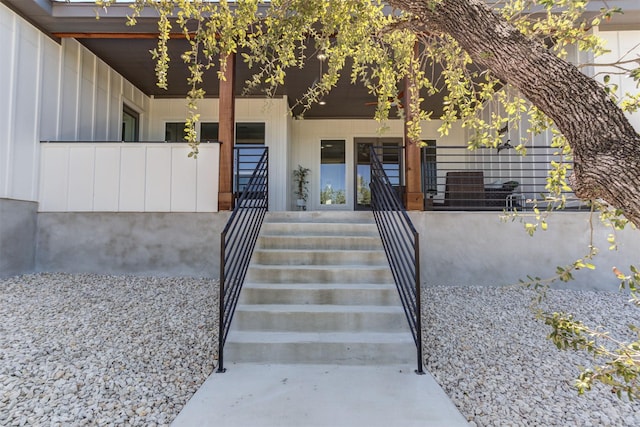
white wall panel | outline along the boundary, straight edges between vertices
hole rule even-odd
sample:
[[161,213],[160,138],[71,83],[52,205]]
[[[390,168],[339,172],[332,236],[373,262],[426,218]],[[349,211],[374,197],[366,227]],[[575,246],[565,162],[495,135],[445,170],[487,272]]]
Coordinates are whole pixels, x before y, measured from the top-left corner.
[[33,173],[37,150],[37,141],[39,112],[38,108],[39,88],[40,51],[39,46],[39,33],[31,27],[25,25],[21,30],[20,37],[17,44],[18,50],[16,59],[17,63],[17,75],[14,87],[15,93],[13,117],[11,125],[15,127],[12,134],[13,146],[11,162],[13,171],[10,181],[9,193],[14,198],[24,200],[33,200],[37,193],[37,182],[35,182]]
[[108,128],[109,120],[109,115],[110,99],[108,91],[100,87],[96,89],[95,109],[94,114],[93,141],[106,141],[110,140],[114,141],[120,138],[109,138],[110,133]]
[[40,211],[85,211],[108,212],[126,211],[143,212],[217,212],[219,144],[206,144],[197,160],[187,157],[189,151],[185,144],[127,143],[50,143],[42,145],[41,156],[42,165]]
[[42,59],[42,77],[40,103],[40,113],[39,140],[54,140],[58,138],[59,107],[60,103],[60,47],[47,37],[42,37],[42,42],[45,46]]
[[75,146],[71,145],[69,152],[69,169],[68,174],[69,178],[68,187],[68,196],[67,210],[72,211],[93,211],[93,205],[94,176],[95,166],[95,150],[93,146]]
[[219,159],[219,144],[204,144],[200,147],[197,162],[197,177],[196,192],[197,202],[196,210],[200,212],[210,212],[218,210],[218,199],[219,177],[218,171]]
[[[74,196],[53,202],[50,198],[54,194],[49,191],[46,196],[39,193],[40,188],[45,188],[40,177],[41,146],[39,141],[120,140],[124,79],[74,39],[64,39],[58,44],[9,9],[0,3],[0,58],[0,115],[0,197],[46,201],[49,210],[53,206],[56,210],[70,202],[74,209],[87,209],[87,188],[78,189],[82,195],[81,201]],[[127,82],[127,95],[134,100],[143,117],[150,107],[149,98],[131,84]],[[125,205],[136,210],[143,210],[145,197],[139,197],[136,201],[128,201]],[[113,191],[106,195],[106,206],[113,206]],[[141,186],[132,185],[131,194],[141,188],[144,196],[144,172]],[[149,124],[141,123],[141,129],[147,129]],[[83,175],[88,171],[79,169],[78,174]],[[119,201],[121,195],[118,187],[117,196]],[[94,190],[92,180],[89,184]]]
[[119,193],[120,171],[120,147],[114,146],[104,146],[98,145],[95,149],[95,165],[94,180],[93,203],[93,210],[98,212],[105,211],[119,211]]
[[[288,104],[286,98],[278,98],[270,100],[241,98],[236,100],[235,122],[265,122],[265,142],[270,151],[270,190],[269,209],[275,211],[287,209],[288,193],[282,190],[289,185],[290,178],[289,159],[290,149]],[[150,130],[149,141],[165,140],[164,130],[166,122],[184,122],[187,115],[186,101],[182,99],[155,99],[151,101],[149,125]],[[199,102],[200,122],[219,122],[219,117],[218,99],[206,99]],[[343,126],[349,121],[340,121]],[[321,127],[326,125],[320,123]]]
[[119,182],[120,193],[119,202],[119,211],[136,211],[141,212],[145,210],[145,176],[146,146],[130,146],[126,145],[121,149],[120,158],[120,165],[121,163]]
[[9,185],[12,168],[11,163],[11,154],[13,135],[13,101],[14,97],[13,86],[16,70],[16,64],[14,59],[17,49],[15,42],[19,34],[15,17],[4,5],[0,4],[0,29],[2,37],[2,41],[0,44],[0,54],[3,59],[0,63],[0,93],[4,94],[0,98],[0,197],[10,197]]
[[[107,136],[106,140],[111,141],[122,141],[121,129],[122,111],[121,98],[118,96],[112,96],[109,105],[109,111],[108,116],[115,119],[109,120],[107,124]],[[139,140],[145,140],[143,137]]]
[[190,150],[187,144],[183,146],[172,147],[171,152],[171,211],[179,211],[192,212],[196,211],[197,173],[197,160],[188,157]]
[[78,122],[78,130],[77,137],[79,140],[90,141],[95,140],[94,126],[95,98],[95,76],[96,72],[95,63],[96,59],[95,56],[85,49],[80,49],[80,62],[81,66],[80,73],[79,99]]
[[171,203],[171,151],[167,147],[159,146],[150,146],[147,148],[146,161],[146,174],[145,197],[145,211],[161,212],[162,211],[170,211]]
[[[597,34],[607,42],[606,47],[611,51],[596,58],[595,62],[603,64],[610,63],[614,63],[620,60],[627,60],[637,59],[640,54],[640,46],[638,43],[640,40],[640,31],[602,31]],[[618,74],[618,70],[612,67],[597,67],[596,71],[601,73],[600,78],[601,80],[606,73],[610,73],[611,83],[618,84],[618,95],[621,96],[625,93],[638,93],[639,90],[634,80],[628,76],[623,74]],[[631,123],[637,131],[640,131],[640,113],[626,114]]]
[[69,42],[65,39],[62,44],[62,48],[63,64],[62,69],[63,73],[61,77],[62,81],[62,87],[60,111],[60,124],[59,135],[54,139],[72,141],[77,140],[78,110],[78,97],[79,84],[78,80],[80,77],[78,73],[80,57],[79,59],[80,45],[76,43]]
[[40,188],[40,201],[39,209],[42,211],[67,211],[67,200],[69,176],[69,145],[45,144],[41,148],[41,155],[42,159],[41,163]]

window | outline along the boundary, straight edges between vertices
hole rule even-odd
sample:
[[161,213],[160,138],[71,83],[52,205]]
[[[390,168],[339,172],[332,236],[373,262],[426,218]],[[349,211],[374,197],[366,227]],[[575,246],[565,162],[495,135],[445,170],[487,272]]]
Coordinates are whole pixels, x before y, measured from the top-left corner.
[[214,122],[202,122],[201,125],[200,137],[200,141],[218,141],[219,135],[219,124]]
[[[242,144],[265,145],[265,122],[240,122],[236,124],[235,134],[236,144]],[[217,141],[219,137],[219,123],[215,122],[202,122],[200,132],[200,141]]]
[[121,136],[121,141],[130,142],[135,142],[139,141],[139,114],[128,106],[123,104],[123,114]]
[[185,142],[186,140],[185,125],[187,124],[184,122],[167,122],[165,125],[165,141],[170,142]]
[[345,177],[346,173],[345,154],[345,140],[322,140],[321,145],[320,191],[320,204],[325,205],[336,204],[341,205],[346,204],[346,188]]

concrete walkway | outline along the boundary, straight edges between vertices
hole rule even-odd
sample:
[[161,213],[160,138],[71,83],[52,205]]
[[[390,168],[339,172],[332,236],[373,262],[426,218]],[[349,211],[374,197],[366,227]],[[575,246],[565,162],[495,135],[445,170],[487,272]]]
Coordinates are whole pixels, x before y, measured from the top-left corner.
[[173,427],[201,426],[266,427],[325,427],[378,427],[402,426],[439,427],[469,426],[467,422],[430,374],[416,375],[413,366],[277,365],[243,364],[228,364],[226,373],[213,373],[190,400],[172,424]]

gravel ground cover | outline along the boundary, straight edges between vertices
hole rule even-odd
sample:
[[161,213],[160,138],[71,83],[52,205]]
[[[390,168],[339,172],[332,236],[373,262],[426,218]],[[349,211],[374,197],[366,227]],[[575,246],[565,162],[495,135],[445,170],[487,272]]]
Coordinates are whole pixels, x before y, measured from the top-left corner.
[[0,411],[0,426],[29,425],[56,426],[111,425],[168,425],[213,370],[217,298],[217,282],[201,279],[145,278],[87,275],[39,274],[0,280]]
[[[619,401],[604,385],[580,397],[573,385],[579,372],[578,366],[593,366],[593,359],[573,351],[559,351],[546,337],[551,330],[541,322],[537,321],[529,308],[534,292],[519,288],[424,287],[424,303],[426,368],[430,371],[472,425],[485,426],[640,426],[640,402]],[[591,326],[603,326],[615,336],[632,338],[625,326],[630,323],[640,325],[640,310],[629,303],[626,295],[616,292],[611,293],[561,290],[550,290],[544,304],[546,310],[573,313],[576,318]]]
[[[57,274],[28,275],[0,280],[0,382],[0,425],[80,426],[85,425],[168,425],[213,370],[215,357],[217,282],[205,279],[159,278]],[[578,372],[577,366],[592,363],[586,356],[572,352],[559,352],[545,337],[549,329],[534,319],[529,307],[533,292],[515,288],[424,287],[424,341],[427,360],[426,367],[436,378],[471,424],[480,426],[640,426],[640,404],[619,400],[603,387],[582,397],[578,396],[572,385]],[[640,315],[623,294],[567,291],[551,291],[545,304],[555,311],[569,311],[588,324],[605,326],[616,335],[624,333],[626,323],[640,324]]]

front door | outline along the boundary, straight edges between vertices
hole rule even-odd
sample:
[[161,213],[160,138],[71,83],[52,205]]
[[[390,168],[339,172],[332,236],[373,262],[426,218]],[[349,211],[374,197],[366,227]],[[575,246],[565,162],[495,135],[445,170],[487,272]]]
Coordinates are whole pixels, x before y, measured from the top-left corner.
[[354,193],[355,197],[354,206],[356,210],[367,210],[371,208],[371,196],[370,187],[371,175],[370,166],[371,148],[375,146],[375,151],[379,160],[383,163],[383,167],[389,178],[391,184],[399,190],[401,190],[402,176],[402,138],[354,138],[355,153],[354,157],[355,161],[355,177],[354,182],[355,186]]

